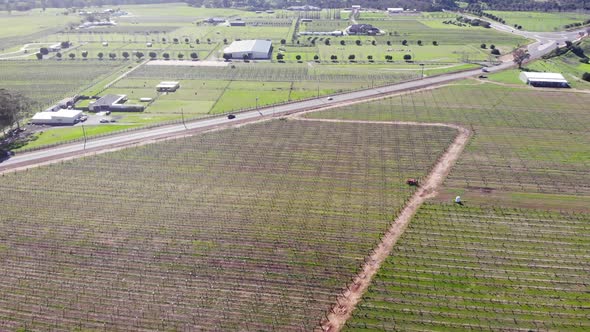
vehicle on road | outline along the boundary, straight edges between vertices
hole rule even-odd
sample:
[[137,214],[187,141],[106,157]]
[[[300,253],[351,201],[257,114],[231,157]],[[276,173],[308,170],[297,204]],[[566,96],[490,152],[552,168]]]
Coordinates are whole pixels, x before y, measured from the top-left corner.
[[488,73],[489,71],[490,70],[486,67],[483,67],[482,70],[482,72]]
[[333,99],[333,97],[327,97],[326,101],[327,100],[328,101],[332,101]]
[[230,119],[230,120],[235,118],[236,116],[234,114],[230,114],[226,117],[229,119]]
[[98,122],[103,123],[109,123],[109,120],[105,118],[103,118]]

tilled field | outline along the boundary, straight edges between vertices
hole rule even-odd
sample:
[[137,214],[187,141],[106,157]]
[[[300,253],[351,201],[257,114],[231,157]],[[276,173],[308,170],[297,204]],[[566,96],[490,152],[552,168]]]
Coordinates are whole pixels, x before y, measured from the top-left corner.
[[254,330],[311,330],[316,326],[383,234],[396,213],[413,191],[404,184],[407,177],[423,177],[457,134],[450,128],[283,120],[269,122],[100,155],[4,176],[0,184],[0,240],[0,329],[66,330],[79,329],[134,330],[153,329]]

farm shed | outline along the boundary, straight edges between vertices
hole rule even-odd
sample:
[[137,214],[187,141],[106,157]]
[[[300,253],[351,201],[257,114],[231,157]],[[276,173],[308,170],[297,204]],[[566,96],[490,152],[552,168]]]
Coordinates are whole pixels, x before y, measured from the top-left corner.
[[246,22],[242,21],[233,21],[229,22],[230,26],[246,26]]
[[30,123],[37,124],[74,124],[82,117],[83,113],[78,110],[74,110],[62,109],[55,112],[40,112],[35,114],[32,118]]
[[569,87],[569,84],[562,74],[558,73],[532,72],[521,72],[520,79],[527,84],[536,87],[552,87],[565,88]]
[[144,110],[144,105],[138,105],[124,104],[127,100],[127,95],[118,95],[110,94],[102,97],[97,100],[89,105],[89,110],[94,112],[107,111],[121,111],[140,112]]
[[175,81],[162,81],[156,86],[156,90],[160,92],[175,92],[179,87],[180,89],[180,83]]
[[404,12],[404,8],[387,8],[387,12],[391,14],[399,13],[403,13]]
[[267,40],[244,40],[240,41],[235,41],[224,49],[224,58],[237,59],[243,59],[244,55],[248,55],[248,59],[270,59],[272,51],[272,45],[271,41]]

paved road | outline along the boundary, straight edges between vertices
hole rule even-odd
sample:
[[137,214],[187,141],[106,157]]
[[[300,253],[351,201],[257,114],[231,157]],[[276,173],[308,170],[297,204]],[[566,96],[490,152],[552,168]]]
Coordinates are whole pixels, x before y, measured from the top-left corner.
[[[64,145],[32,152],[16,155],[0,164],[0,172],[20,167],[76,155],[81,153],[99,151],[177,135],[183,132],[205,130],[238,122],[243,123],[258,120],[264,117],[278,116],[317,108],[332,104],[344,103],[348,101],[356,101],[393,93],[417,89],[433,85],[441,84],[474,76],[480,74],[481,70],[477,69],[458,73],[453,73],[371,89],[341,94],[333,96],[333,100],[329,100],[325,97],[277,106],[262,108],[237,114],[236,119],[231,120],[223,116],[187,122],[186,127],[182,124],[165,126],[142,130],[90,140],[85,145],[83,142]],[[532,59],[537,58],[549,52],[558,43],[562,44],[566,40],[575,40],[578,36],[578,31],[557,33],[540,33],[521,31],[516,30],[512,32],[511,28],[504,25],[493,23],[492,28],[502,31],[508,31],[529,38],[539,40],[528,47]],[[490,72],[495,72],[507,69],[514,65],[510,60],[497,66],[490,67]]]
[[565,41],[575,41],[581,37],[580,33],[585,34],[587,28],[578,29],[578,30],[558,32],[534,32],[519,30],[513,27],[483,18],[465,14],[463,13],[456,13],[458,14],[473,19],[485,20],[491,23],[491,27],[496,30],[507,33],[518,35],[528,39],[537,40],[528,46],[528,50],[532,60],[538,58],[559,46],[565,45]]

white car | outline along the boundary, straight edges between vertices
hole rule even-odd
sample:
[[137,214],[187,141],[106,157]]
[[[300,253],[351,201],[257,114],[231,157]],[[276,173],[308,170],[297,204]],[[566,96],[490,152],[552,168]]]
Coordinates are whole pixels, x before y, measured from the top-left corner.
[[109,123],[109,120],[105,118],[103,118],[98,122],[103,123]]
[[332,101],[333,99],[333,97],[327,97],[327,101]]

